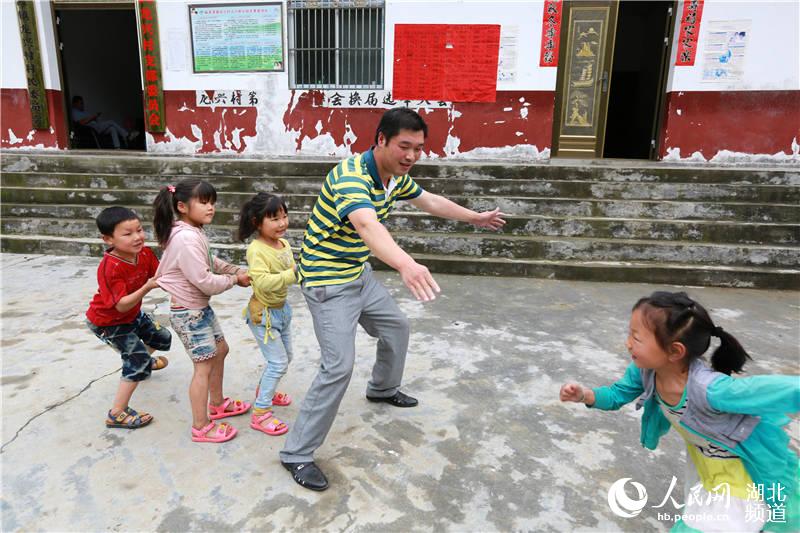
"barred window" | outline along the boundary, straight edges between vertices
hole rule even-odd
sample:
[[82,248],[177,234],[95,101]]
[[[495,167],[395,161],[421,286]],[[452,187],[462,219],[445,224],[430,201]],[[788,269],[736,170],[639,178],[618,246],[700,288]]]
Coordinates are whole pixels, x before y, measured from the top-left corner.
[[289,85],[291,89],[382,89],[384,68],[384,0],[289,0],[288,5],[288,31]]

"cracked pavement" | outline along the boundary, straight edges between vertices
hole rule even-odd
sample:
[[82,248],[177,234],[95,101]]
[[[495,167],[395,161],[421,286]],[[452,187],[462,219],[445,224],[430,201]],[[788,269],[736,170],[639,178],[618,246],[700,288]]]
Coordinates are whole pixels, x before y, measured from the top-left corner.
[[[95,288],[96,258],[1,254],[2,278],[2,530],[96,531],[100,530],[217,531],[250,530],[449,531],[668,531],[649,504],[636,519],[616,517],[607,506],[608,486],[625,476],[643,483],[654,500],[661,501],[673,475],[683,484],[683,443],[672,433],[654,453],[638,445],[639,414],[630,405],[618,413],[601,413],[557,402],[558,387],[566,380],[578,380],[587,385],[606,384],[620,376],[628,361],[623,346],[630,307],[637,298],[663,286],[568,282],[512,278],[435,276],[444,292],[434,303],[416,303],[394,273],[378,272],[411,320],[412,334],[403,390],[421,399],[419,408],[402,410],[366,402],[363,398],[376,343],[359,329],[355,374],[328,439],[316,456],[331,481],[331,489],[319,494],[299,488],[277,461],[284,437],[270,437],[249,429],[245,416],[229,419],[241,434],[224,445],[195,444],[189,438],[190,415],[187,390],[192,366],[177,337],[167,355],[171,365],[138,387],[131,406],[154,414],[154,424],[136,431],[105,429],[104,418],[116,388],[120,358],[86,329],[83,314]],[[800,373],[800,297],[799,293],[693,288],[688,291],[708,307],[719,324],[737,336],[753,357],[749,373]],[[211,299],[232,349],[226,367],[226,395],[250,400],[264,361],[239,314],[250,293],[239,287]],[[295,404],[275,411],[291,425],[307,387],[315,373],[319,352],[300,291],[293,287],[295,358],[280,388],[295,397]],[[166,295],[156,290],[145,299],[145,309],[165,319]],[[796,420],[788,427],[796,447],[799,427]]]

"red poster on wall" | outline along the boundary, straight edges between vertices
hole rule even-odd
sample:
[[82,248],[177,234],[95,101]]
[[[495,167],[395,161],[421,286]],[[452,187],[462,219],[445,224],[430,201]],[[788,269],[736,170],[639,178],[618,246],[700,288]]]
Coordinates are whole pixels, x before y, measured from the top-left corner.
[[542,36],[540,52],[540,66],[545,67],[558,67],[558,62],[560,35],[560,30],[563,8],[562,0],[545,0],[543,13]]
[[697,51],[697,44],[698,40],[704,0],[684,0],[683,5],[683,10],[680,22],[680,29],[676,60],[675,66],[690,66],[694,65]]
[[394,69],[392,94],[395,100],[431,100],[465,102],[494,102],[496,98],[496,85],[500,35],[500,25],[423,25],[399,24],[395,27]]

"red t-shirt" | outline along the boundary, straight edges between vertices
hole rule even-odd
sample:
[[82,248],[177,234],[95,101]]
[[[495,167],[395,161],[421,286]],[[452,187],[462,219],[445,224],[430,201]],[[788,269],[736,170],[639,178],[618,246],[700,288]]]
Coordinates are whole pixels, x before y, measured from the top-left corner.
[[107,251],[100,263],[97,271],[98,291],[94,296],[86,313],[87,318],[96,326],[109,326],[132,323],[138,315],[141,308],[141,301],[129,311],[122,313],[116,310],[115,306],[121,298],[138,290],[154,275],[158,266],[158,259],[146,245],[138,255],[136,263],[131,263],[111,254]]

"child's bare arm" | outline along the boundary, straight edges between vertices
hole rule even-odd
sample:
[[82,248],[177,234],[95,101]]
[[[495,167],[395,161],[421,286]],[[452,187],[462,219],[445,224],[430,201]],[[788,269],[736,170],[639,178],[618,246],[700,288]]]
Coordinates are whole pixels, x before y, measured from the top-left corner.
[[570,402],[583,403],[591,407],[595,402],[595,395],[593,390],[576,383],[569,383],[563,385],[560,390],[560,400],[563,402]]
[[154,277],[149,279],[141,288],[121,298],[114,307],[119,313],[124,313],[135,307],[144,297],[148,293],[153,289],[158,287],[158,286]]

